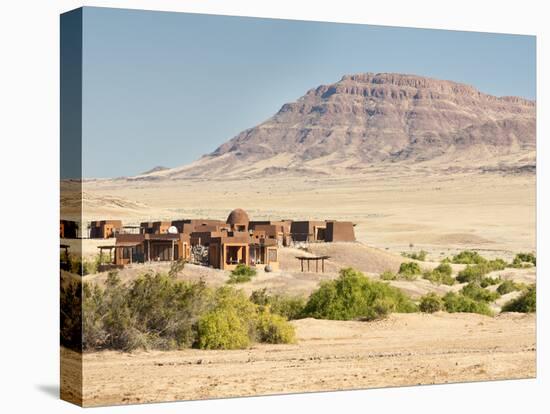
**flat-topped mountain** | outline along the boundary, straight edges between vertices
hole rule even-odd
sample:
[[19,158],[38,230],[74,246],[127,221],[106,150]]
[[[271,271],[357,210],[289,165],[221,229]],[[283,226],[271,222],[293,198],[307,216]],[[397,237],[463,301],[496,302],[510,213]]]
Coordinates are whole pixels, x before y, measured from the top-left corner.
[[153,172],[135,178],[220,177],[262,176],[269,174],[333,174],[353,172],[372,166],[389,163],[425,164],[445,168],[485,168],[534,166],[535,148],[535,102],[517,97],[496,97],[481,92],[469,85],[411,75],[387,73],[345,75],[336,83],[316,87],[294,102],[284,104],[278,112],[266,121],[242,132],[196,162],[182,167]]

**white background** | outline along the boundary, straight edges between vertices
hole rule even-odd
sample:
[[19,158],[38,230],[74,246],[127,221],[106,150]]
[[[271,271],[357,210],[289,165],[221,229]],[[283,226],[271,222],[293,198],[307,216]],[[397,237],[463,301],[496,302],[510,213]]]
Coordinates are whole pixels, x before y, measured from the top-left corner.
[[549,361],[548,266],[545,255],[548,251],[548,220],[542,213],[550,211],[545,187],[548,183],[548,154],[550,53],[549,14],[544,1],[422,0],[349,1],[261,0],[190,1],[144,0],[94,1],[46,0],[38,1],[4,0],[0,7],[0,279],[0,411],[6,413],[21,412],[76,412],[79,408],[58,400],[58,261],[59,64],[59,13],[84,5],[135,8],[372,24],[500,32],[537,35],[538,83],[537,103],[538,151],[538,379],[531,380],[417,387],[175,403],[93,409],[96,413],[124,412],[159,413],[172,412],[207,413],[222,412],[289,413],[299,410],[303,412],[371,412],[474,413],[478,412],[521,413],[548,412],[550,387]]

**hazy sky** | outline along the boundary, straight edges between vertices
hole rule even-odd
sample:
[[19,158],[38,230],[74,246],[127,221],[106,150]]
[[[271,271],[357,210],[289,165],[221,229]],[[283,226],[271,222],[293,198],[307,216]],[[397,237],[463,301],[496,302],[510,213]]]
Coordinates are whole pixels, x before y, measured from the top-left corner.
[[244,129],[254,126],[273,115],[284,103],[296,100],[312,87],[337,81],[345,74],[364,72],[394,72],[415,74],[471,84],[484,92],[499,96],[512,95],[535,99],[535,36],[525,36],[296,21],[96,8],[83,8],[83,177],[110,177],[137,174],[158,165],[173,167],[188,163],[211,151]]

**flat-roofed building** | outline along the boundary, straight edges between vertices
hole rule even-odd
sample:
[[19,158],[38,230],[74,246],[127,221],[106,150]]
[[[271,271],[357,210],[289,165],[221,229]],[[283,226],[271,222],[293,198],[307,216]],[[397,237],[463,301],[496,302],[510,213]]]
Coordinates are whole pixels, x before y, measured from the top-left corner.
[[97,221],[92,221],[90,224],[90,238],[95,239],[106,239],[115,237],[116,233],[122,228],[122,220],[99,220]]

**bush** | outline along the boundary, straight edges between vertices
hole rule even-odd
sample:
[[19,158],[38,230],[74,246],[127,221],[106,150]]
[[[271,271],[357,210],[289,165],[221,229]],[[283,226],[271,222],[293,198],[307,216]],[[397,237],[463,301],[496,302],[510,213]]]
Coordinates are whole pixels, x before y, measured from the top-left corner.
[[521,286],[513,281],[514,280],[505,280],[497,287],[497,291],[500,295],[504,295],[510,293],[514,291],[520,290]]
[[380,279],[383,280],[397,280],[398,278],[397,274],[394,273],[388,270],[389,271],[384,271],[384,272],[380,274]]
[[421,312],[429,313],[433,313],[439,311],[443,309],[444,305],[442,298],[433,292],[431,292],[421,297],[420,301],[419,308]]
[[489,303],[494,301],[500,297],[500,294],[497,292],[492,292],[487,290],[483,288],[476,282],[472,282],[462,288],[460,292],[463,295],[472,299],[476,301],[480,301]]
[[259,313],[257,325],[257,330],[258,340],[261,342],[276,344],[287,343],[295,343],[295,331],[293,326],[288,323],[287,319],[282,316],[265,311]]
[[427,252],[423,250],[419,250],[421,251],[417,253],[416,252],[410,253],[403,252],[401,256],[406,257],[415,260],[421,261],[425,261],[427,256]]
[[256,270],[244,264],[238,264],[235,269],[231,271],[228,283],[233,284],[240,283],[244,283],[250,281],[252,277],[256,276]]
[[64,284],[62,279],[60,293],[60,342],[62,346],[76,351],[81,353],[82,347],[82,318],[83,314],[82,309],[82,285],[80,281],[70,281]]
[[455,279],[452,276],[452,267],[447,263],[442,263],[431,271],[424,271],[423,278],[435,284],[439,284],[452,285],[455,283]]
[[[482,281],[484,276],[490,272],[498,270],[502,270],[506,267],[506,263],[500,259],[495,259],[497,260],[486,261],[482,263],[474,265],[467,265],[466,268],[458,273],[456,280],[462,283],[467,283],[475,281],[480,282]],[[486,283],[490,283],[490,279],[486,279]],[[497,284],[500,279],[499,279],[495,279]]]
[[534,254],[532,253],[517,253],[510,267],[522,268],[525,267],[536,266],[536,258]]
[[486,302],[479,302],[466,296],[452,292],[448,292],[443,298],[444,305],[447,312],[452,313],[461,312],[472,313],[476,313],[491,316],[494,314],[489,307]]
[[201,317],[198,323],[198,347],[202,349],[239,349],[246,348],[250,343],[250,338],[247,324],[238,314],[236,310],[232,308],[220,308],[207,313]]
[[318,290],[311,294],[304,309],[304,315],[322,319],[345,320],[357,319],[372,320],[383,317],[392,312],[413,312],[417,309],[414,303],[398,289],[382,282],[370,280],[360,272],[353,269],[341,269],[339,279],[323,282]]
[[260,306],[268,307],[272,313],[282,316],[289,320],[297,319],[301,318],[306,301],[305,297],[299,296],[273,295],[268,295],[266,287],[252,292],[250,299],[252,302]]
[[533,284],[528,287],[519,297],[508,302],[502,307],[502,312],[516,312],[529,313],[536,312],[536,285]]
[[489,286],[495,285],[500,283],[502,279],[498,276],[495,278],[489,277],[485,276],[487,277],[483,277],[480,282],[479,281],[481,287],[485,288]]
[[398,272],[399,276],[407,280],[415,280],[417,276],[418,275],[422,273],[422,271],[420,267],[417,263],[413,262],[406,262],[401,264]]
[[480,264],[486,262],[486,259],[484,258],[478,253],[474,251],[470,251],[466,250],[461,252],[456,255],[451,259],[452,263],[461,264]]
[[[269,306],[263,309],[249,300],[244,293],[229,287],[222,287],[215,290],[208,288],[204,282],[189,282],[178,280],[166,274],[144,274],[126,286],[122,284],[116,272],[110,272],[104,288],[87,283],[83,285],[82,318],[82,345],[85,350],[112,349],[131,351],[138,348],[175,349],[194,346],[206,349],[229,349],[242,348],[257,340],[273,343],[292,342],[294,338],[294,329],[283,316],[273,314]],[[69,346],[78,338],[76,334],[79,320],[65,320],[62,313],[62,344]],[[62,291],[62,310],[67,309],[68,314],[77,315],[81,313],[70,313],[70,308],[75,308],[74,301],[78,304],[77,289],[70,294]],[[278,299],[274,302],[289,314],[296,312],[293,301]]]

